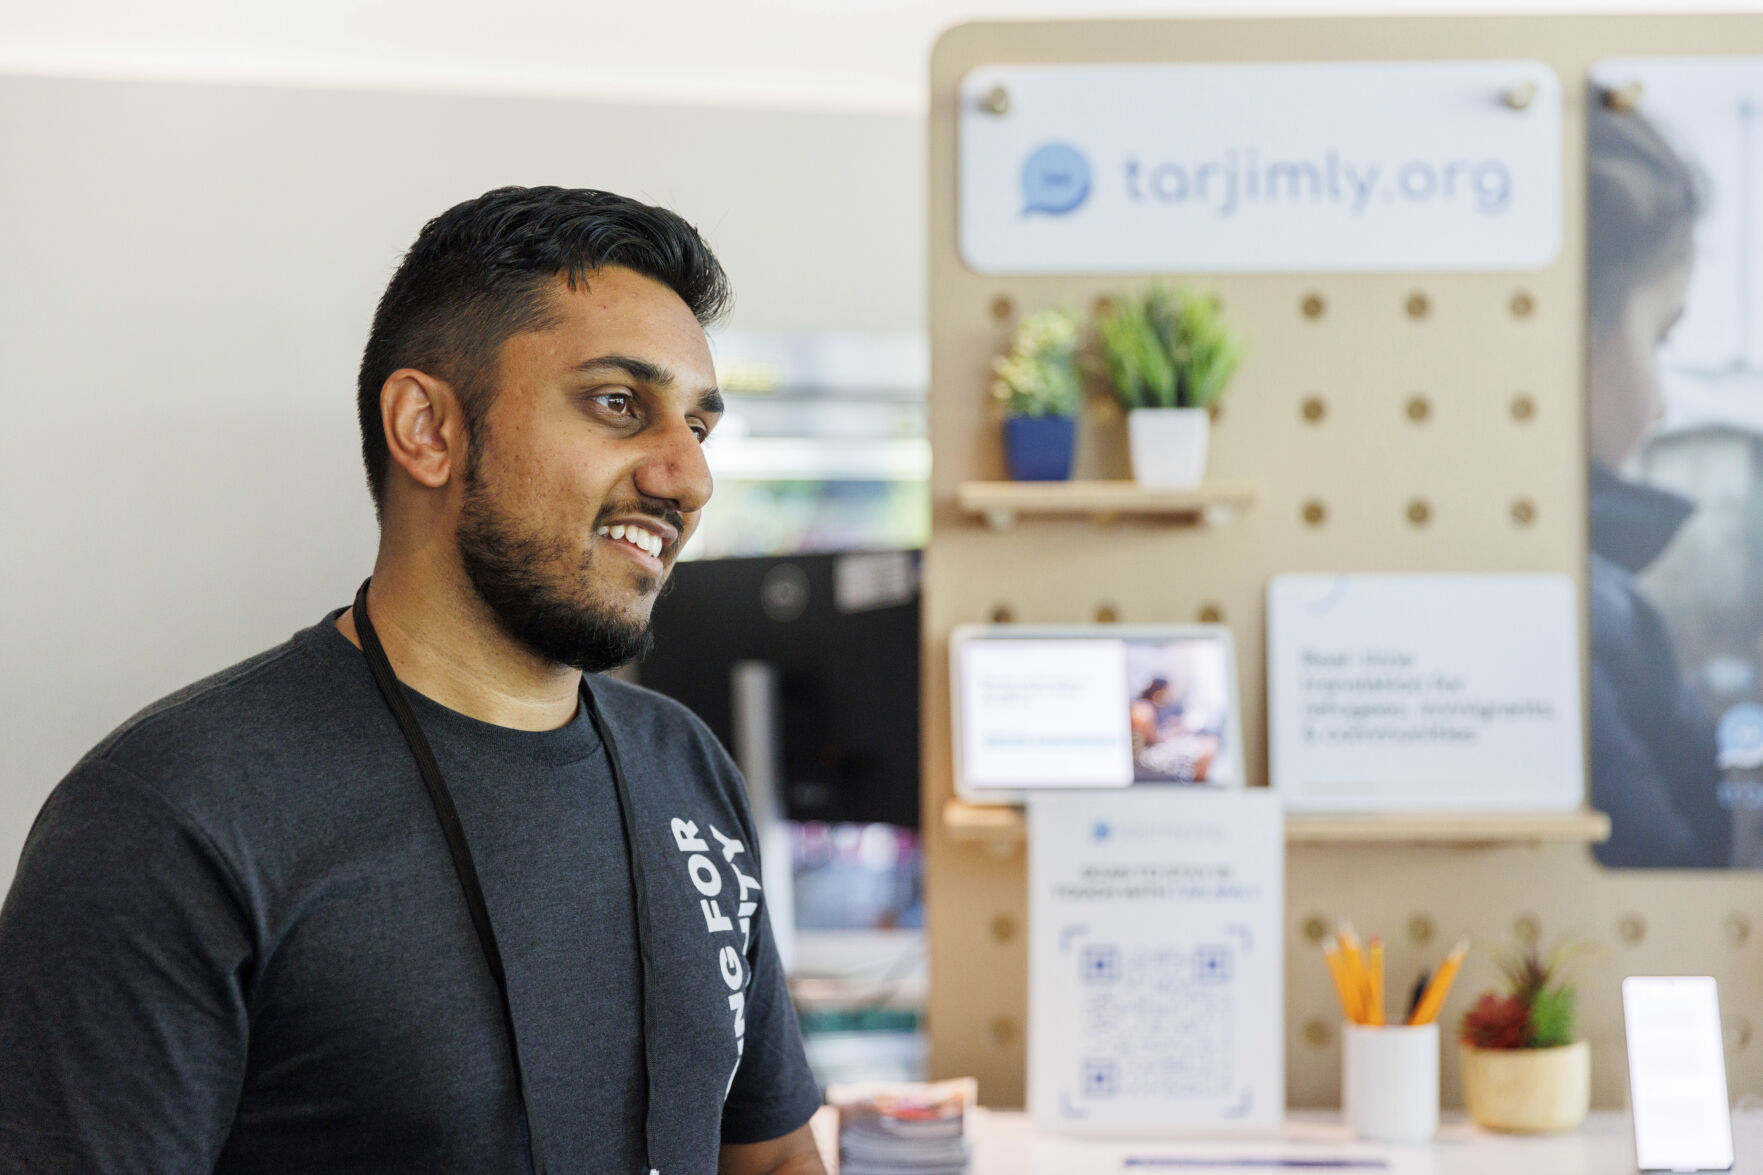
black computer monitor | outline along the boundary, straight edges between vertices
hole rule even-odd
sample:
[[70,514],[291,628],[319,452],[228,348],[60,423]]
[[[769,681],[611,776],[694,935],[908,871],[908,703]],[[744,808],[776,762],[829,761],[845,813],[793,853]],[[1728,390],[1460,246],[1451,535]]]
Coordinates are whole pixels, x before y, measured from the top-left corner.
[[654,610],[654,649],[635,669],[640,683],[677,699],[696,711],[733,755],[735,751],[731,676],[736,662],[763,661],[775,669],[782,765],[781,798],[785,818],[796,821],[881,822],[916,828],[919,822],[919,638],[918,551],[892,551],[679,562]]

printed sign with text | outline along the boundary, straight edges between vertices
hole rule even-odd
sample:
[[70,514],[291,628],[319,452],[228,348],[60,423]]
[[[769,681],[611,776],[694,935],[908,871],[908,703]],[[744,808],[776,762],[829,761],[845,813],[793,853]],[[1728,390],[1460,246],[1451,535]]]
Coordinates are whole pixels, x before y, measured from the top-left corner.
[[1571,810],[1585,803],[1577,596],[1572,579],[1554,574],[1287,575],[1275,576],[1268,590],[1268,680],[1271,783],[1293,810]]
[[980,273],[1446,272],[1541,269],[1556,260],[1562,236],[1561,82],[1541,61],[1480,61],[998,66],[974,70],[961,83],[958,131],[958,248],[968,266]]
[[1265,790],[1039,793],[1029,796],[1030,973],[1029,1104],[1038,1128],[1077,1133],[1261,1132],[1279,1126],[1284,1110],[1283,948],[1284,838],[1280,803]]

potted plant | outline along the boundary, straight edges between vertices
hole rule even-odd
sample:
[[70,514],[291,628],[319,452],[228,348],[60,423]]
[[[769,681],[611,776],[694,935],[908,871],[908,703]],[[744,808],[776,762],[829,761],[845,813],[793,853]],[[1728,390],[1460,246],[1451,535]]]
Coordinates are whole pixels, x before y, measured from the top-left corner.
[[1558,946],[1544,958],[1533,943],[1500,959],[1506,989],[1486,992],[1463,1019],[1459,1034],[1464,1100],[1471,1118],[1485,1128],[1514,1132],[1554,1132],[1574,1129],[1585,1119],[1590,1099],[1590,1055],[1588,1042],[1575,1039],[1576,989],[1562,978],[1564,962],[1579,948],[1575,943]]
[[990,390],[1003,415],[1007,465],[1014,480],[1055,481],[1069,479],[1073,462],[1076,417],[1081,401],[1081,377],[1077,368],[1080,326],[1077,314],[1069,309],[1047,309],[1027,317],[1016,330],[1009,354],[993,359],[994,381]]
[[1211,416],[1241,358],[1242,339],[1224,325],[1214,296],[1157,285],[1141,297],[1115,296],[1097,318],[1096,335],[1102,364],[1114,392],[1128,414],[1128,438],[1133,477],[1140,485],[1188,489],[1204,480]]

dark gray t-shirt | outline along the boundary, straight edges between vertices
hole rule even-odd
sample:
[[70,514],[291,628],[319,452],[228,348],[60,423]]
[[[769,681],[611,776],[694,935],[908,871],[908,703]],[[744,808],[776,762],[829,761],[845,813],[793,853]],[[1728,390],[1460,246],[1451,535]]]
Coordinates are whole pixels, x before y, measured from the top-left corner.
[[[526,1172],[526,1140],[499,1001],[416,762],[360,651],[333,626],[341,607],[279,646],[181,690],[138,713],[94,747],[53,791],[32,829],[0,917],[0,1169],[8,1172]],[[533,1111],[553,1175],[643,1171],[645,1039],[652,1072],[652,1156],[663,1175],[713,1173],[719,1144],[773,1139],[800,1127],[819,1105],[761,900],[754,833],[736,768],[705,726],[680,705],[631,685],[596,677],[590,683],[622,756],[647,883],[654,985],[645,1037],[635,899],[613,780],[585,706],[561,729],[530,733],[481,722],[405,690],[456,801],[504,959]]]

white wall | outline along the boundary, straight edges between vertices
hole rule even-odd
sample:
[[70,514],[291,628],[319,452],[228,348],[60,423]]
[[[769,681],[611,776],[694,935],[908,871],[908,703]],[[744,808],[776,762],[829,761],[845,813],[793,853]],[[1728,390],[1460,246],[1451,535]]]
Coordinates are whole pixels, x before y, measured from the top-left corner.
[[15,0],[0,9],[0,71],[39,70],[327,84],[425,86],[491,92],[564,92],[723,106],[733,100],[920,113],[926,106],[928,51],[941,28],[966,20],[1075,17],[1509,11],[1735,10],[1756,8],[1759,0],[640,0],[372,0],[250,0],[244,3],[185,0]]
[[571,101],[0,77],[0,524],[0,892],[8,885],[23,837],[49,789],[93,742],[157,697],[274,644],[348,601],[370,568],[377,536],[359,459],[353,378],[373,306],[399,256],[429,215],[506,182],[599,186],[674,207],[703,229],[733,278],[738,298],[730,328],[918,330],[923,316],[923,135],[915,116],[638,107]]

